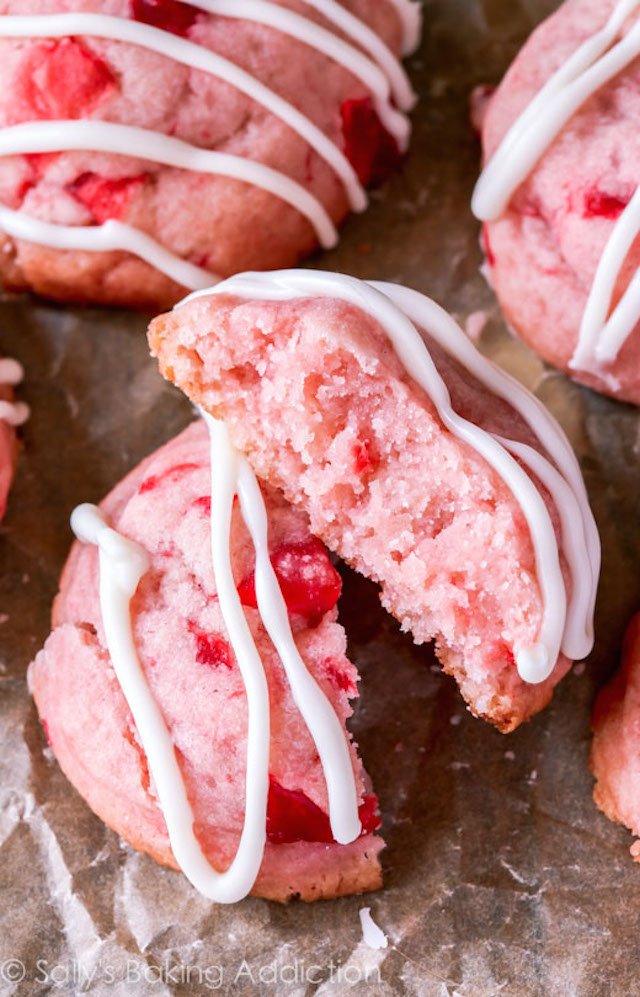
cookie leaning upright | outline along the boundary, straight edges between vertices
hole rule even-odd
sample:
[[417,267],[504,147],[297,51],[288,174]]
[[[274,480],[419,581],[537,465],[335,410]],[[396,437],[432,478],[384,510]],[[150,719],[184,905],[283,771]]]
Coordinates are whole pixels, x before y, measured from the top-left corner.
[[487,274],[510,325],[540,356],[575,379],[605,393],[640,405],[640,112],[640,7],[635,0],[568,0],[532,34],[487,105],[482,131],[484,169],[471,201],[475,215],[483,221]]
[[107,7],[98,0],[4,4],[0,25],[0,227],[3,234],[0,275],[6,288],[31,290],[57,300],[165,308],[189,289],[210,285],[216,278],[249,268],[268,269],[293,264],[319,246],[330,248],[338,239],[336,227],[350,210],[363,211],[367,205],[366,186],[378,183],[397,167],[409,141],[408,111],[416,100],[399,58],[419,41],[420,17],[414,0],[295,0],[285,6],[272,0],[113,0]]
[[382,601],[419,642],[433,640],[445,669],[454,674],[471,709],[508,731],[543,707],[573,658],[586,656],[592,647],[592,614],[600,562],[599,542],[577,461],[559,425],[527,390],[480,355],[449,316],[430,299],[397,285],[368,283],[340,275],[308,271],[284,271],[276,274],[242,274],[192,298],[150,324],[149,340],[163,373],[213,416],[226,420],[233,443],[247,456],[255,470],[309,515],[312,531],[350,564],[382,585]]

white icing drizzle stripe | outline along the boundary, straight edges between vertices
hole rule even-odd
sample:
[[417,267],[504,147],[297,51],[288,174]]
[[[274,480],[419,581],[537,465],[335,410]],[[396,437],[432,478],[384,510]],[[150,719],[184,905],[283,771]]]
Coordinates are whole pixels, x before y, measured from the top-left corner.
[[98,226],[67,226],[42,221],[0,205],[0,228],[11,237],[62,250],[99,251],[125,251],[142,259],[184,287],[195,289],[204,288],[221,278],[180,258],[163,247],[151,237],[132,227],[115,220],[109,220]]
[[390,0],[397,12],[402,24],[403,30],[403,54],[407,55],[412,53],[418,45],[420,39],[422,27],[422,0]]
[[[10,402],[0,398],[0,420],[12,426],[19,426],[25,423],[30,415],[29,406],[23,402]],[[0,358],[0,385],[16,386],[22,382],[24,377],[24,368],[16,359],[6,358]]]
[[[72,514],[71,526],[81,542],[97,544],[99,548],[101,613],[111,662],[134,719],[146,755],[177,863],[194,887],[210,899],[222,903],[233,903],[246,896],[257,878],[266,840],[266,820],[270,734],[270,715],[267,683],[262,665],[240,606],[231,571],[228,548],[223,542],[214,547],[213,554],[220,601],[225,603],[231,642],[245,683],[249,719],[248,723],[245,818],[240,842],[232,864],[225,872],[219,873],[210,865],[194,833],[194,816],[175,753],[173,741],[159,707],[150,691],[136,650],[132,627],[130,602],[142,577],[149,567],[148,555],[141,546],[125,538],[107,526],[103,514],[93,505],[80,505]],[[229,526],[234,493],[231,479],[221,472],[212,501],[212,514]]]
[[0,400],[0,421],[16,427],[24,424],[30,418],[30,411],[29,406],[25,403],[20,401],[16,402],[9,402],[5,400]]
[[640,299],[638,295],[638,271],[611,316],[607,319],[617,279],[626,258],[640,231],[640,189],[639,187],[615,225],[601,257],[591,289],[581,323],[578,344],[569,365],[574,369],[585,370],[598,364],[614,360],[623,344],[634,329],[640,317]]
[[639,6],[639,0],[620,0],[607,24],[601,31],[587,40],[547,82],[512,126],[500,145],[487,164],[476,185],[472,199],[472,211],[481,221],[494,221],[503,214],[516,189],[527,177],[541,156],[579,107],[601,87],[615,76],[640,54],[640,22],[610,51],[606,52],[629,14]]
[[86,150],[116,154],[201,173],[230,177],[266,190],[298,210],[312,224],[322,248],[333,248],[338,240],[338,233],[323,205],[302,186],[282,173],[253,160],[200,148],[176,138],[142,128],[105,121],[83,120],[50,120],[19,124],[0,130],[0,156],[73,150]]
[[[512,126],[480,176],[472,196],[472,211],[482,221],[494,221],[504,213],[512,196],[576,111],[604,85],[630,64],[640,53],[640,21],[617,44],[613,44],[628,17],[640,7],[639,0],[619,0],[605,26],[585,41],[551,77]],[[640,319],[640,269],[636,274],[613,313],[608,317],[615,285],[629,250],[640,233],[640,187],[614,226],[598,266],[581,322],[577,345],[569,365],[572,369],[599,374],[615,385],[615,381],[599,369],[601,365],[613,362]]]
[[[267,514],[264,500],[256,477],[245,458],[239,455],[237,484],[243,517],[251,535],[256,552],[255,583],[258,606],[263,622],[284,667],[294,700],[311,734],[319,754],[327,785],[330,821],[333,835],[338,843],[346,844],[356,839],[361,831],[358,809],[358,795],[347,740],[332,705],[308,670],[299,652],[292,634],[288,611],[269,555]],[[226,426],[202,411],[210,432],[212,441],[212,468],[218,468],[221,457],[218,441],[224,436],[224,448],[231,447]]]
[[24,378],[24,368],[18,361],[12,358],[0,358],[0,384],[15,386],[22,382]]
[[[528,524],[535,553],[538,580],[543,599],[543,616],[537,644],[514,649],[520,675],[528,682],[543,682],[552,671],[565,639],[573,650],[590,648],[592,641],[591,615],[599,560],[599,544],[590,512],[583,502],[584,485],[573,487],[576,474],[575,457],[568,461],[566,451],[570,449],[559,426],[551,433],[549,421],[539,418],[537,406],[525,414],[520,390],[514,389],[512,380],[504,374],[498,393],[522,412],[535,433],[542,422],[544,435],[551,438],[581,514],[586,552],[576,564],[573,548],[565,552],[572,574],[583,570],[590,581],[587,598],[584,585],[573,583],[572,595],[575,605],[569,614],[554,528],[546,506],[534,483],[507,450],[489,434],[456,414],[452,407],[447,387],[437,371],[422,337],[405,312],[409,299],[411,315],[452,355],[464,363],[472,346],[447,313],[422,296],[390,284],[370,285],[346,276],[299,270],[263,274],[255,273],[235,276],[210,289],[189,296],[186,301],[209,294],[225,294],[269,300],[285,300],[300,296],[327,296],[347,301],[374,317],[384,328],[399,358],[410,375],[430,396],[444,425],[455,435],[473,447],[500,475],[520,506]],[[478,354],[472,365],[474,375],[490,388],[500,375],[495,367]],[[582,621],[580,638],[574,645],[574,619]],[[571,619],[571,628],[566,627],[568,615]]]
[[[584,620],[585,639],[594,632],[592,622],[600,570],[601,552],[599,534],[591,509],[580,467],[574,452],[561,427],[540,401],[517,380],[482,355],[444,309],[431,300],[415,291],[394,284],[373,282],[375,286],[390,297],[450,355],[493,393],[505,401],[518,412],[550,456],[568,484],[575,499],[583,532],[583,541],[573,557],[568,559],[572,575],[571,605],[576,604],[573,613]],[[588,577],[591,581],[589,598],[583,602],[576,594],[581,590],[583,577]],[[569,657],[580,657],[584,655],[571,654],[567,651]]]
[[[389,81],[396,104],[404,110],[410,110],[414,105],[417,98],[402,64],[374,30],[335,0],[304,0],[307,6],[313,8],[369,53],[385,74]],[[403,54],[407,54],[417,46],[421,30],[421,20],[418,7],[418,14],[414,25],[408,26],[408,17],[400,16],[403,32]]]
[[[247,20],[274,28],[312,47],[346,69],[360,80],[372,93],[377,113],[385,128],[400,142],[406,144],[409,132],[409,124],[406,117],[394,109],[390,102],[392,92],[390,80],[382,68],[362,53],[359,49],[348,43],[334,33],[313,21],[268,0],[199,0],[193,5],[212,14],[243,20]],[[408,111],[416,100],[412,91],[406,92],[407,78],[401,70],[405,85],[400,93],[395,95],[398,106]]]
[[0,37],[65,37],[69,35],[87,35],[126,42],[147,48],[190,67],[210,74],[224,80],[263,106],[299,134],[331,167],[343,183],[351,209],[356,212],[363,211],[367,205],[367,196],[350,162],[337,146],[306,116],[247,72],[211,50],[176,36],[166,31],[127,19],[98,14],[80,13],[20,16],[6,15],[0,17]]
[[563,551],[571,570],[572,584],[571,599],[568,606],[566,627],[563,643],[563,651],[569,658],[578,660],[587,656],[593,646],[594,638],[592,615],[587,611],[592,605],[594,590],[588,557],[585,565],[585,539],[582,516],[579,502],[567,481],[539,452],[528,445],[497,436],[497,440],[533,472],[550,494],[558,511],[561,524]]

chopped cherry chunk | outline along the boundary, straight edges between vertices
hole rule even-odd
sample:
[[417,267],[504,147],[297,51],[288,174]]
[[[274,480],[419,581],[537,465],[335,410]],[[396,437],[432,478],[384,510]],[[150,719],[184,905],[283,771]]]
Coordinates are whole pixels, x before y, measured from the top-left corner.
[[378,813],[379,804],[377,796],[372,793],[364,795],[362,803],[359,808],[359,815],[362,827],[362,835],[372,833],[379,828],[382,822],[381,818]]
[[357,441],[353,448],[355,470],[358,474],[363,475],[373,472],[378,467],[380,460],[378,451],[375,442],[367,438],[364,438]]
[[[281,844],[299,841],[333,843],[334,839],[332,834],[329,816],[301,791],[285,789],[271,776],[267,812],[267,840],[273,844]],[[363,835],[371,833],[380,826],[381,820],[377,815],[378,801],[374,794],[367,794],[362,801],[359,812]]]
[[20,81],[14,101],[14,122],[38,119],[78,119],[90,113],[104,96],[114,88],[116,81],[108,66],[100,59],[73,38],[64,38],[56,41],[45,41],[31,45],[26,50],[20,68]]
[[115,179],[106,178],[92,172],[85,172],[79,176],[67,186],[67,190],[78,200],[86,206],[98,223],[102,223],[108,219],[120,218],[124,213],[131,197],[138,188],[146,182],[146,174]]
[[[333,566],[321,541],[313,537],[302,543],[283,544],[272,553],[271,560],[290,614],[298,614],[304,617],[309,626],[316,626],[325,614],[336,605],[340,595],[342,582],[340,576]],[[242,605],[257,608],[254,571],[237,586]]]
[[179,0],[131,0],[131,10],[133,19],[181,36],[185,36],[198,18],[202,15],[202,11],[187,3],[179,2]]
[[356,689],[355,685],[348,670],[344,668],[340,659],[334,660],[328,659],[325,663],[326,676],[334,687],[349,694],[351,696],[355,695]]
[[216,668],[223,665],[230,670],[233,666],[233,658],[230,644],[220,636],[212,633],[206,633],[198,629],[194,622],[189,622],[188,627],[196,639],[196,659],[197,663]]
[[211,496],[206,495],[196,498],[191,505],[201,511],[203,515],[210,516],[211,512]]
[[380,184],[397,169],[401,160],[401,153],[395,140],[384,128],[370,98],[346,100],[340,108],[346,156],[356,172],[362,184],[366,186]]
[[585,193],[584,204],[584,217],[588,218],[595,217],[602,217],[613,220],[617,219],[629,202],[629,198],[620,198],[616,196],[610,195],[595,188]]
[[193,463],[184,463],[170,468],[166,471],[146,478],[141,484],[138,491],[142,494],[152,490],[162,483],[169,482],[174,482],[178,480],[191,470],[199,469],[200,465]]
[[482,241],[487,263],[490,267],[494,267],[496,262],[495,256],[492,250],[488,233],[488,227],[485,225],[482,230]]

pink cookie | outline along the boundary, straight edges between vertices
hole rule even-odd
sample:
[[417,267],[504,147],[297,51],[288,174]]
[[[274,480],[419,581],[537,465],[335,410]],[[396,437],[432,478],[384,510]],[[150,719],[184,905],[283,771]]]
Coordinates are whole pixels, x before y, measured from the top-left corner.
[[6,508],[8,495],[15,471],[17,454],[17,443],[15,427],[24,421],[28,415],[28,410],[25,404],[14,402],[13,386],[22,380],[23,372],[21,366],[14,360],[0,357],[0,519],[2,519]]
[[[210,531],[211,480],[207,432],[199,421],[143,462],[105,500],[101,507],[116,530],[142,545],[152,559],[132,601],[133,637],[148,685],[169,729],[193,812],[196,837],[209,862],[218,870],[226,868],[235,854],[243,824],[247,736],[246,690],[224,624],[212,570]],[[126,840],[164,864],[176,866],[147,758],[107,650],[98,587],[97,547],[75,543],[65,567],[53,611],[53,632],[29,669],[29,684],[51,745],[63,770],[94,811]],[[282,666],[255,607],[254,550],[235,501],[230,549],[234,578],[266,673],[270,703],[271,736],[266,846],[254,894],[283,901],[297,895],[308,901],[377,888],[382,880],[377,855],[383,844],[372,832],[378,827],[377,802],[351,741],[348,750],[360,806],[361,836],[345,846],[334,842],[329,822],[327,789],[316,746],[296,706]],[[340,579],[320,542],[310,535],[305,515],[293,510],[276,491],[264,485],[271,556],[286,601],[297,648],[343,725],[352,712],[350,701],[357,696],[357,672],[345,656],[346,634],[336,621]]]
[[[592,719],[594,735],[590,764],[597,781],[594,791],[594,799],[598,806],[609,818],[629,827],[635,836],[640,837],[640,614],[630,624],[624,640],[621,667],[609,684],[599,693]],[[640,861],[640,842],[636,841],[630,850],[634,858]]]
[[[491,178],[487,170],[474,197],[473,210],[485,221],[484,242],[489,278],[510,324],[543,359],[598,390],[640,405],[640,301],[636,289],[627,300],[626,329],[617,334],[613,325],[624,317],[617,307],[640,263],[640,219],[637,193],[640,175],[640,61],[618,45],[638,21],[638,12],[626,18],[620,0],[568,0],[531,35],[487,106],[482,132],[485,164],[494,172]],[[502,141],[514,124],[524,132],[508,153]],[[586,42],[598,51],[581,50],[581,67],[571,62]],[[545,85],[554,89],[547,97],[536,98]],[[518,160],[531,156],[519,173]],[[627,246],[623,229],[632,226]],[[560,71],[566,75],[564,81],[553,75]]]
[[320,245],[330,247],[337,239],[336,226],[352,208],[361,211],[366,205],[365,186],[378,183],[397,167],[408,142],[412,90],[397,57],[418,42],[419,18],[413,0],[299,0],[219,3],[220,15],[178,0],[23,0],[5,4],[0,22],[0,229],[4,234],[0,273],[7,288],[33,291],[58,300],[160,308],[175,302],[183,293],[245,268],[268,269],[294,263]]
[[[454,674],[471,709],[508,731],[543,707],[570,666],[567,656],[583,656],[591,650],[591,614],[599,566],[599,545],[577,463],[559,426],[526,390],[479,355],[453,321],[429,299],[395,285],[371,285],[338,275],[293,271],[269,275],[240,275],[151,322],[149,339],[163,373],[210,413],[226,421],[234,444],[246,453],[255,470],[309,515],[313,532],[350,564],[382,585],[382,602],[420,642],[433,640],[445,670]],[[566,527],[573,521],[581,532],[576,550],[567,540]],[[583,635],[575,644],[567,638],[570,616]],[[529,672],[527,648],[535,648],[534,657],[546,664]],[[557,640],[544,645],[541,634],[555,628]],[[554,616],[562,604],[568,615]],[[543,549],[552,557],[545,568]],[[527,461],[536,473],[526,474]]]

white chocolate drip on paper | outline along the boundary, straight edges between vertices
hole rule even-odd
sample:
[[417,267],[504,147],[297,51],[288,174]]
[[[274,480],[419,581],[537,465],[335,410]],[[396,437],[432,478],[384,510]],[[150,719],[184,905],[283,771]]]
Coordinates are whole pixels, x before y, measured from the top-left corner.
[[[536,643],[513,649],[521,678],[530,683],[543,682],[551,673],[561,651],[573,659],[585,657],[593,645],[593,611],[600,565],[600,545],[578,464],[562,429],[540,403],[516,381],[477,352],[457,324],[436,303],[414,291],[390,283],[364,282],[343,275],[297,270],[236,275],[213,288],[190,295],[185,301],[216,293],[267,300],[287,300],[298,297],[326,296],[349,302],[370,315],[382,326],[407,372],[430,397],[445,427],[481,455],[502,478],[521,508],[530,530],[543,606],[542,619]],[[502,441],[460,416],[453,409],[446,384],[440,376],[417,326],[424,329],[440,346],[492,392],[502,398],[521,415],[557,466],[541,455],[534,459],[514,441]],[[551,517],[536,484],[509,451],[514,448],[521,459],[525,456],[534,473],[550,491],[558,507],[563,530],[562,550],[571,573],[571,591],[568,601],[560,563],[560,553]],[[564,528],[575,518],[571,531]]]
[[[332,248],[338,240],[337,229],[321,201],[289,176],[260,162],[201,148],[160,133],[102,121],[65,121],[33,122],[0,130],[0,156],[77,149],[120,154],[189,170],[235,178],[265,190],[294,207],[310,222],[322,248]],[[0,15],[0,38],[57,38],[82,35],[124,42],[144,47],[182,64],[228,82],[292,128],[330,166],[342,183],[352,211],[363,211],[369,201],[351,163],[335,143],[303,113],[242,68],[209,49],[157,27],[121,17],[92,13],[74,12],[51,15]],[[410,127],[406,112],[412,108],[416,98],[400,62],[371,28],[333,0],[310,0],[309,4],[356,43],[356,47],[333,31],[270,0],[197,0],[193,5],[208,13],[261,23],[285,33],[314,48],[347,69],[368,89],[382,124],[403,151],[407,149]],[[119,230],[116,248],[133,253],[174,279],[180,274],[185,287],[195,289],[204,286],[197,269],[187,262],[181,270],[174,255],[146,236],[129,227],[129,232]],[[114,230],[103,233],[104,226],[85,226],[90,233],[75,247],[68,226],[58,226],[48,232],[38,227],[42,224],[19,211],[23,224],[14,223],[8,234],[59,249],[58,242],[69,240],[67,248],[101,251]],[[421,24],[409,0],[395,0],[407,40],[412,44]],[[209,273],[207,284],[219,278]]]
[[295,702],[315,742],[326,779],[331,830],[336,841],[345,844],[357,839],[362,830],[358,812],[358,795],[348,741],[332,705],[306,667],[293,638],[288,612],[269,554],[267,512],[260,487],[246,460],[232,447],[225,424],[204,415],[210,434],[212,480],[211,499],[211,547],[217,594],[230,642],[241,672],[247,696],[248,722],[244,825],[235,858],[223,874],[212,868],[193,832],[194,817],[167,725],[149,687],[134,643],[130,603],[140,581],[151,565],[145,549],[111,529],[99,508],[86,504],[75,508],[70,522],[79,541],[98,545],[100,572],[100,605],[107,646],[115,672],[134,719],[148,761],[176,861],[194,887],[211,900],[233,904],[248,894],[258,875],[266,841],[266,820],[269,784],[270,724],[269,697],[265,670],[246,619],[233,577],[230,544],[233,503],[236,493],[256,551],[255,582],[257,602],[263,623],[282,661]]
[[[29,406],[23,402],[11,402],[0,398],[0,420],[12,426],[18,426],[24,424],[30,416]],[[24,377],[24,369],[18,361],[12,358],[0,358],[0,385],[16,386],[22,382]]]
[[[563,128],[584,103],[640,55],[640,20],[616,42],[627,19],[640,8],[640,0],[619,0],[605,26],[585,41],[550,78],[511,127],[484,169],[476,185],[472,199],[472,209],[477,218],[485,222],[494,221],[502,216],[516,190],[527,178]],[[573,369],[602,375],[601,367],[615,360],[627,339],[640,320],[640,269],[635,275],[617,307],[609,314],[615,286],[628,252],[640,232],[640,188],[615,224],[599,263],[581,323],[577,345],[570,363]]]
[[376,950],[384,949],[388,947],[388,940],[386,935],[378,925],[373,920],[370,907],[365,907],[360,909],[359,916],[365,945],[371,949]]

